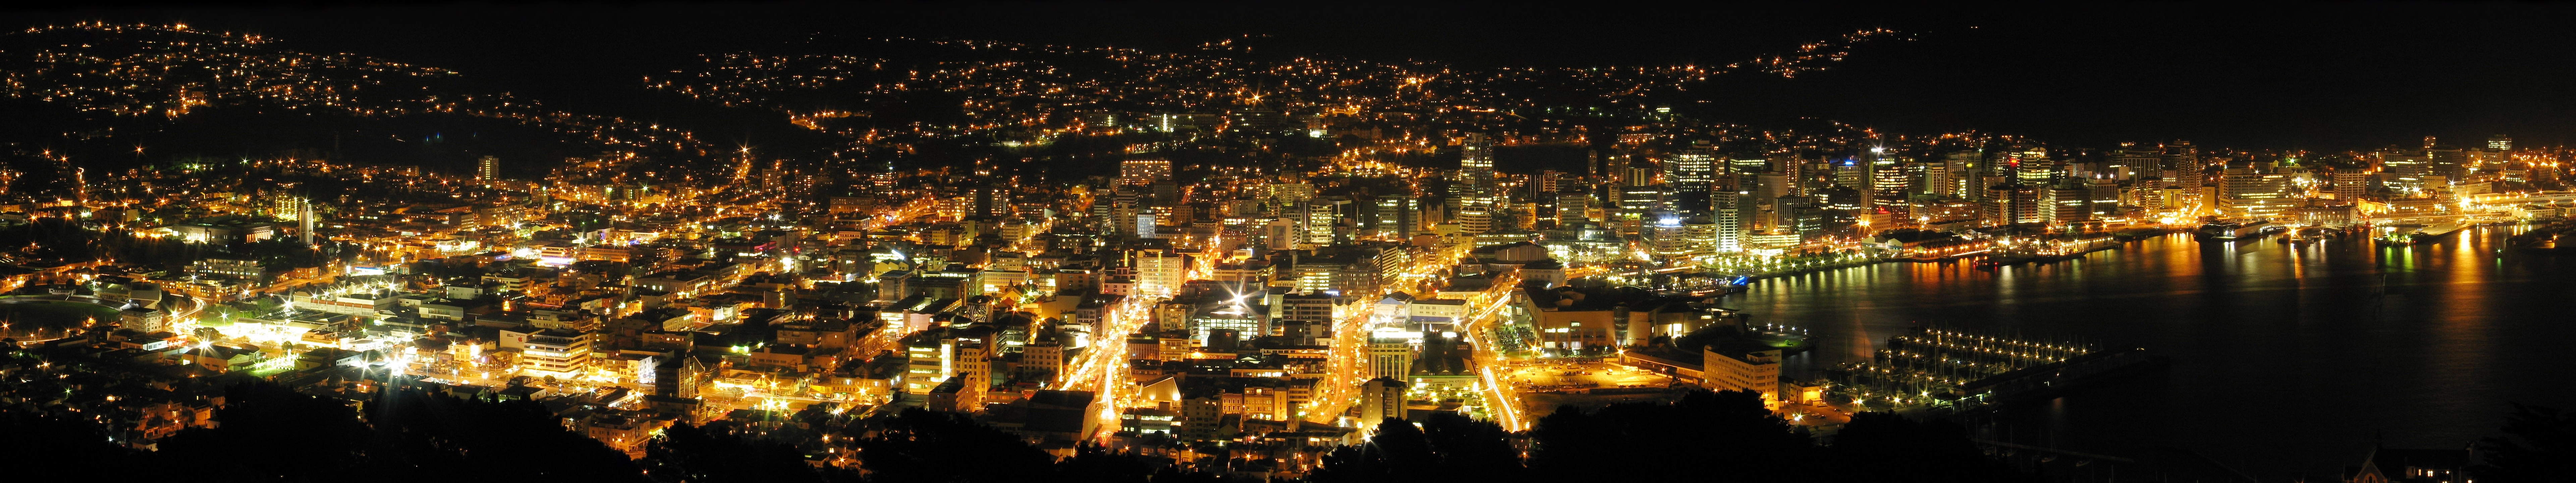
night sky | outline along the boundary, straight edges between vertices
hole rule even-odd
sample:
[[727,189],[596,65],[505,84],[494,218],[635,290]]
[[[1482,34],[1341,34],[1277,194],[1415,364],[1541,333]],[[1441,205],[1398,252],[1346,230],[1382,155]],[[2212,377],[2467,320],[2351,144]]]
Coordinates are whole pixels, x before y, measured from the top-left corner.
[[1360,3],[1298,2],[1215,6],[1165,3],[1025,4],[1020,3],[718,6],[690,4],[507,6],[468,4],[397,7],[284,7],[20,11],[9,14],[9,24],[38,25],[78,21],[185,22],[209,28],[265,33],[301,50],[347,52],[451,69],[567,108],[609,112],[634,109],[640,76],[667,70],[698,53],[828,47],[829,39],[881,36],[949,37],[1169,49],[1248,34],[1265,35],[1256,51],[1280,55],[1329,55],[1381,60],[1422,59],[1469,65],[1597,66],[1734,61],[1863,28],[1892,27],[1916,39],[1866,43],[1836,70],[1785,79],[1737,75],[1709,103],[1714,119],[1758,125],[1800,118],[1830,119],[1910,133],[1980,130],[2090,146],[2179,138],[2249,149],[2358,149],[2414,143],[2427,134],[2467,143],[2506,133],[2529,145],[2563,144],[2576,132],[2576,91],[2564,87],[2576,74],[2576,7],[2514,4],[2303,4],[2244,7],[2219,4],[2129,4],[2077,7],[2010,4],[1935,8],[1885,5],[1451,4],[1389,6]]

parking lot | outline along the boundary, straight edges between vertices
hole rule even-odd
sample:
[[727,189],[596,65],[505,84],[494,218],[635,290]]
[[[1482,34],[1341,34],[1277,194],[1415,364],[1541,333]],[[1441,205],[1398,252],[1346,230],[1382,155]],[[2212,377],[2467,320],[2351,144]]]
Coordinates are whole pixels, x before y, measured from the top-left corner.
[[1519,391],[1535,393],[1581,393],[1598,388],[1659,388],[1668,386],[1672,379],[1663,375],[1624,366],[1600,361],[1566,361],[1562,362],[1542,362],[1514,365],[1508,373],[1509,382]]

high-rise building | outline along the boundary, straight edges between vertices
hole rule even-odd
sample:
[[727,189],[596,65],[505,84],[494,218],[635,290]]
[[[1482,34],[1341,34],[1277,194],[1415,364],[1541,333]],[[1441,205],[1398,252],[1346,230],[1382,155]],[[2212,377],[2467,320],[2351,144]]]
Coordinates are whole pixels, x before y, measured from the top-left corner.
[[2042,223],[2053,225],[2061,225],[2089,221],[2091,200],[2089,192],[2080,180],[2068,180],[2064,182],[2050,184],[2041,195],[2044,207],[2041,211]]
[[1489,171],[1493,170],[1492,145],[1485,133],[1466,133],[1462,145],[1461,170],[1480,170]]
[[1776,349],[1764,350],[1745,350],[1712,346],[1703,350],[1702,360],[1705,371],[1703,386],[1714,391],[1747,391],[1761,394],[1766,405],[1776,405],[1780,400],[1780,371],[1781,351]]
[[1942,164],[1944,176],[1941,180],[1939,195],[1943,197],[1972,200],[1981,199],[1985,185],[1982,166],[1982,153],[1974,151],[1964,151],[1947,154]]
[[1650,232],[1651,248],[1649,252],[1658,257],[1670,259],[1694,256],[1685,225],[1680,219],[1668,215],[1658,219]]
[[1590,221],[1590,212],[1593,207],[1594,201],[1590,195],[1581,193],[1558,194],[1555,198],[1557,210],[1557,218],[1561,225],[1582,221]]
[[2004,225],[2038,223],[2043,221],[2039,211],[2039,190],[2031,184],[2008,183],[1985,188],[1984,204],[1981,211],[1987,225]]
[[487,185],[498,181],[498,158],[494,156],[482,156],[477,160],[476,175],[476,180],[480,183]]
[[1737,177],[1737,186],[1751,186],[1754,182],[1753,177],[1770,171],[1768,159],[1732,159],[1727,162],[1728,174]]
[[2187,140],[2175,140],[2164,145],[2164,156],[2158,172],[2173,171],[2185,178],[2192,180],[2189,184],[2197,186],[2201,175],[2208,167],[2203,165],[2196,148]]
[[2381,172],[2386,175],[2389,188],[2403,195],[2413,195],[2427,192],[2428,188],[2425,183],[2430,177],[2438,176],[2426,152],[2391,148],[2373,152],[2381,167]]
[[1534,198],[1544,198],[1552,196],[1559,192],[1559,186],[1561,175],[1557,170],[1543,170],[1538,174],[1532,177],[1529,185],[1530,195]]
[[1414,355],[1411,349],[1411,341],[1404,338],[1371,336],[1369,351],[1374,376],[1381,378],[1404,378],[1409,376]]
[[1905,166],[1913,163],[1903,159],[1887,156],[1882,152],[1874,152],[1874,157],[1869,170],[1871,181],[1867,195],[1875,201],[1874,205],[1894,210],[1901,210],[1912,183]]
[[1120,173],[1120,183],[1124,185],[1145,186],[1151,186],[1157,181],[1171,179],[1172,171],[1170,161],[1162,159],[1130,159],[1121,162]]
[[2017,181],[2028,184],[2045,184],[2056,176],[2057,166],[2044,148],[2031,148],[2026,150],[2013,151],[2005,154],[2005,161],[2011,168]]
[[2118,180],[2106,177],[2097,177],[2083,181],[2089,203],[2088,209],[2091,219],[2106,219],[2120,216],[2121,196]]
[[1822,234],[1827,211],[1813,196],[1791,195],[1776,199],[1774,205],[1778,222],[1777,228],[1784,228],[1798,235],[1800,242],[1811,241]]
[[1404,402],[1407,383],[1402,380],[1403,375],[1392,377],[1380,377],[1370,380],[1363,384],[1360,397],[1361,402],[1359,423],[1364,431],[1372,430],[1387,419],[1403,420],[1407,418]]
[[1712,195],[1714,215],[1712,219],[1715,231],[1711,243],[1712,250],[1721,253],[1730,253],[1742,251],[1745,233],[1750,229],[1750,217],[1746,215],[1751,203],[1744,202],[1745,193],[1734,191],[1720,191]]
[[1838,186],[1865,189],[1868,185],[1868,165],[1857,159],[1844,159],[1831,162],[1834,184]]
[[1133,251],[1131,264],[1135,269],[1137,275],[1135,292],[1142,294],[1167,295],[1178,290],[1185,280],[1187,267],[1185,255],[1165,249],[1144,249]]
[[2489,137],[2487,141],[2487,149],[2497,151],[2511,151],[2514,146],[2512,137],[2502,134],[2498,134]]
[[1630,164],[1624,171],[1620,187],[1612,192],[1617,212],[1614,221],[1623,233],[1630,234],[1637,233],[1648,225],[1647,215],[1655,210],[1665,208],[1665,188],[1659,181],[1655,168],[1640,162]]
[[2467,178],[2470,170],[2474,163],[2470,161],[2467,150],[2456,148],[2428,148],[2426,152],[2432,175],[2442,176],[2453,183],[2458,183]]
[[1454,220],[1457,224],[1461,233],[1472,234],[1488,233],[1493,229],[1493,207],[1487,203],[1477,202],[1468,202],[1461,205]]
[[2348,204],[2360,199],[2364,196],[2368,187],[2367,182],[2370,173],[2353,170],[2340,170],[2331,173],[2330,177],[2336,199],[2343,203]]
[[2289,208],[2298,203],[2292,196],[2292,184],[2289,176],[2264,166],[2229,167],[2223,172],[2220,196],[2224,216],[2240,219],[2281,219],[2281,215]]
[[1665,177],[1671,185],[1673,209],[1685,216],[1702,217],[1711,215],[1712,205],[1710,195],[1717,186],[1718,166],[1714,155],[1703,149],[1691,149],[1675,155],[1665,162]]

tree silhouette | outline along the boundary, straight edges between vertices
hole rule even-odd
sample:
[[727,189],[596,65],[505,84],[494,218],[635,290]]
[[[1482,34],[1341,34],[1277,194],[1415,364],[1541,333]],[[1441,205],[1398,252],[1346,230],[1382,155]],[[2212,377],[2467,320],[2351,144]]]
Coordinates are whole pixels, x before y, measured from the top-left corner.
[[2476,445],[2484,462],[2473,469],[2479,480],[2507,483],[2551,481],[2564,481],[2567,475],[2576,474],[2576,415],[2549,407],[2533,406],[2516,403],[2501,431],[2505,434],[2484,438]]
[[219,428],[185,430],[160,442],[156,457],[172,468],[187,468],[218,481],[252,480],[325,481],[356,477],[370,439],[368,428],[357,419],[357,410],[344,402],[306,395],[276,384],[263,381],[232,385],[225,390],[226,405],[216,411]]
[[1420,427],[1401,419],[1386,418],[1365,444],[1336,448],[1320,458],[1321,467],[1307,477],[1312,482],[1351,482],[1392,481],[1431,478],[1485,481],[1518,481],[1523,479],[1518,453],[1510,444],[1512,435],[1490,422],[1479,421],[1452,413],[1432,413]]
[[10,468],[113,468],[136,464],[141,457],[140,453],[107,442],[99,428],[86,422],[16,413],[0,416],[0,434],[9,435],[0,439],[0,464]]
[[1012,482],[1036,481],[1053,475],[1053,458],[1013,435],[977,423],[965,415],[910,409],[883,421],[884,428],[876,436],[859,443],[861,461],[874,481]]
[[1843,481],[1985,482],[2023,481],[2032,479],[2004,463],[1984,456],[1958,425],[1942,421],[1918,422],[1890,413],[1859,413],[1834,436],[1827,457],[1832,461],[1853,463],[1831,466]]
[[1807,437],[1792,431],[1789,424],[1763,407],[1759,393],[1736,391],[1716,392],[1694,391],[1671,403],[1617,403],[1589,413],[1568,406],[1540,420],[1531,432],[1530,472],[1542,479],[1596,478],[1607,475],[1645,479],[1706,479],[1712,472],[1750,481],[1784,480],[1808,476],[1816,450]]
[[804,482],[821,481],[819,475],[803,462],[802,455],[791,446],[775,442],[751,440],[740,436],[721,423],[711,428],[682,423],[666,429],[663,436],[647,445],[645,458],[639,461],[646,475],[657,481],[682,481],[716,483],[737,482]]
[[449,478],[487,478],[562,481],[637,481],[637,468],[625,455],[583,435],[565,430],[558,417],[536,402],[522,400],[501,402],[465,400],[415,389],[397,388],[384,391],[369,408],[368,419],[374,436],[369,448],[367,466],[379,472],[401,472],[422,477],[442,474]]

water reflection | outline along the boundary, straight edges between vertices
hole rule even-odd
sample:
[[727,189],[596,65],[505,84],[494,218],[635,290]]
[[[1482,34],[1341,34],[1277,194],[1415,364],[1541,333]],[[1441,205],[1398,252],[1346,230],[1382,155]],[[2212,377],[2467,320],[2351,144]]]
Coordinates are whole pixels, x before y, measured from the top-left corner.
[[[1971,329],[2098,340],[2150,348],[2176,358],[2163,398],[2125,396],[2109,402],[2073,397],[2051,412],[2070,419],[2006,433],[2059,435],[2045,426],[2066,423],[2077,430],[2049,443],[2108,453],[2167,441],[2208,454],[2242,455],[2255,470],[2332,472],[2356,458],[2381,433],[2392,446],[2455,447],[2493,431],[2507,401],[2576,406],[2576,391],[2561,381],[2576,370],[2576,359],[2556,356],[2573,333],[2558,307],[2576,293],[2576,267],[2552,257],[2499,251],[2516,227],[2466,229],[2447,241],[2389,247],[2365,238],[2331,239],[2303,245],[2264,240],[2203,244],[2181,234],[2154,238],[2063,262],[1982,270],[1963,263],[1890,263],[1766,281],[1727,302],[1758,317],[1811,327],[1819,337],[1814,356],[1787,361],[1793,377],[1812,377],[1818,368],[1867,357],[1879,342],[1915,323],[1941,323]],[[2113,434],[2086,434],[2096,427],[2114,427]]]

